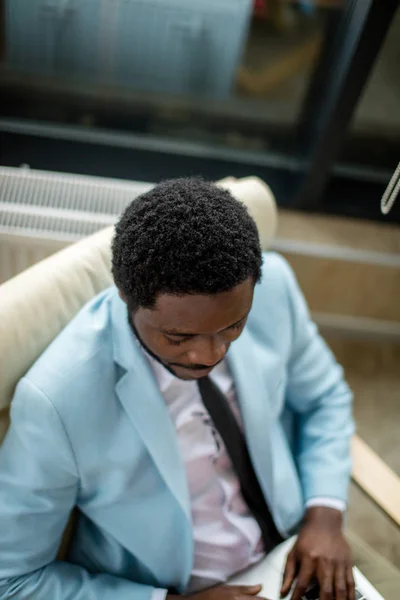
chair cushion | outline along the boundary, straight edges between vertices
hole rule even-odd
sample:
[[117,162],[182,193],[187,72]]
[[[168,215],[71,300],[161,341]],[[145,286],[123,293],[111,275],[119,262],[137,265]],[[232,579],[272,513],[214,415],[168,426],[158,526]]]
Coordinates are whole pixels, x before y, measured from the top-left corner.
[[110,268],[110,244],[113,228],[109,228],[68,247],[33,266],[0,286],[0,355],[7,358],[1,361],[0,368],[0,444],[8,426],[8,410],[17,382],[27,371],[44,350],[87,301],[112,283]]

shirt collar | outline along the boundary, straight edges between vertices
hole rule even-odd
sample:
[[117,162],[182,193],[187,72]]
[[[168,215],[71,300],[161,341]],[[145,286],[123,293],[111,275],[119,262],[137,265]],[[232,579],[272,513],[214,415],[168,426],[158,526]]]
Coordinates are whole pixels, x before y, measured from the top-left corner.
[[[192,380],[185,381],[178,378],[167,369],[158,361],[146,352],[144,348],[141,347],[142,351],[149,363],[156,380],[161,393],[161,394],[165,394],[172,384],[178,383],[182,385],[192,385],[196,382]],[[211,373],[210,376],[218,385],[223,393],[228,393],[232,387],[232,378],[230,374],[226,360],[224,360],[216,366]]]
[[161,393],[164,394],[167,390],[172,384],[174,382],[178,381],[178,378],[174,375],[167,369],[158,361],[150,355],[142,347],[142,351],[149,363],[156,380]]

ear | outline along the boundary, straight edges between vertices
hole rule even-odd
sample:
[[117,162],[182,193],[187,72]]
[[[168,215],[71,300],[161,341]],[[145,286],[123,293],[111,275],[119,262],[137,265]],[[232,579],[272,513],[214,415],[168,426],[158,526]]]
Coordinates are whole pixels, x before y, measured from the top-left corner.
[[122,291],[122,290],[118,288],[118,292],[120,297],[126,305],[127,304],[128,304],[126,297]]

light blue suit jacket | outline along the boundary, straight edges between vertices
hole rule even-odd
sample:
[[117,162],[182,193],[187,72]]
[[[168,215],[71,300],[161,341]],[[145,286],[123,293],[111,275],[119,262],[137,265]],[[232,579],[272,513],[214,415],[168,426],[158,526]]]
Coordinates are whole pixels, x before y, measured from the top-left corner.
[[[154,586],[184,591],[191,574],[193,551],[190,505],[184,468],[171,419],[148,366],[128,327],[126,308],[113,287],[90,302],[52,344],[18,385],[11,412],[12,424],[0,452],[0,599],[79,600],[149,600]],[[290,268],[283,259],[272,253],[264,255],[263,282],[257,285],[252,309],[245,330],[229,350],[228,358],[235,382],[254,467],[281,534],[287,535],[301,520],[306,500],[316,496],[328,496],[346,500],[350,469],[349,442],[353,429],[350,392],[342,377],[342,371],[316,331]],[[78,505],[81,515],[68,562],[55,562],[60,539],[73,506]]]

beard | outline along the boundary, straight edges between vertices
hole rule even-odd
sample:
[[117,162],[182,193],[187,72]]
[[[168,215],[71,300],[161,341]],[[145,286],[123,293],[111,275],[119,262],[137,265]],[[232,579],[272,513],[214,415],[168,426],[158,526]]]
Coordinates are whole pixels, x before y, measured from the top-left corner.
[[169,366],[147,346],[139,334],[134,324],[129,308],[127,312],[127,317],[129,325],[135,337],[140,345],[144,351],[146,353],[160,364],[172,374],[176,377],[178,377],[171,367]]
[[[135,337],[142,348],[148,355],[160,364],[174,376],[183,381],[188,381],[188,379],[180,376],[174,371],[173,366],[186,369],[189,374],[192,368],[193,371],[204,369],[203,368],[207,369],[209,365],[196,365],[190,366],[184,365],[177,363],[173,364],[169,364],[165,362],[148,347],[139,334],[131,316],[132,312],[128,309],[127,313],[127,317],[129,325]],[[224,356],[215,364],[213,368],[219,364],[224,360],[225,356]]]

